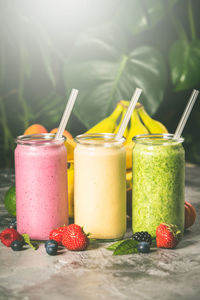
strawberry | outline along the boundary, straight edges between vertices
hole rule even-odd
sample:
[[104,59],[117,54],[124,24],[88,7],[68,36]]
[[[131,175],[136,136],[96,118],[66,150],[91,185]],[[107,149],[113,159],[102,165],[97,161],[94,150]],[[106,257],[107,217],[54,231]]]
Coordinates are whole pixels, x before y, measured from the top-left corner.
[[55,240],[59,245],[62,245],[62,240],[64,231],[66,230],[67,226],[63,226],[61,227],[60,227],[51,231],[49,235],[49,239],[51,240]]
[[74,251],[81,251],[86,249],[89,243],[89,240],[87,236],[84,232],[82,228],[78,225],[74,224],[70,224],[66,229],[64,233],[63,234],[62,244],[69,250]]
[[157,227],[156,232],[156,239],[157,247],[160,248],[175,248],[179,242],[181,238],[181,232],[176,225],[170,224],[162,223]]
[[15,229],[11,228],[7,228],[1,232],[0,235],[0,239],[3,244],[8,247],[10,247],[12,243],[13,242],[17,240],[23,240],[23,238]]

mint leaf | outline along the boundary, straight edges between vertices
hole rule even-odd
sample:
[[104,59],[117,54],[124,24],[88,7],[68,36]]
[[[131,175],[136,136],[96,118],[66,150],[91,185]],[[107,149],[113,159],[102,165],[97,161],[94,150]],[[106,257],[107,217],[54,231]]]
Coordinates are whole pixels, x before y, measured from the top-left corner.
[[137,248],[138,242],[134,240],[130,239],[126,240],[125,240],[117,246],[113,253],[113,255],[123,255],[127,254],[138,253],[138,249]]
[[106,248],[107,250],[114,251],[119,245],[125,241],[126,240],[122,240],[118,241],[113,244],[112,244]]
[[23,238],[25,243],[29,245],[32,249],[37,250],[38,249],[38,245],[35,241],[34,243],[30,241],[30,238],[28,234],[22,234]]

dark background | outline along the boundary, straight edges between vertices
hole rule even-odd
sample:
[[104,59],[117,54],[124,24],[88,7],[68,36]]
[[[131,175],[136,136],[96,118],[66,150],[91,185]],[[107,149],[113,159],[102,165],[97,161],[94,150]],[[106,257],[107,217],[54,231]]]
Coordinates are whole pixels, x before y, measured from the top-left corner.
[[[15,147],[14,138],[22,133],[30,125],[36,123],[44,125],[49,131],[58,125],[72,87],[78,88],[80,92],[67,128],[74,136],[82,132],[110,114],[118,101],[122,99],[129,100],[135,87],[139,85],[143,90],[143,95],[141,101],[150,115],[164,123],[170,132],[174,132],[193,88],[200,89],[200,1],[196,0],[89,0],[32,0],[1,1],[0,0],[0,168],[13,167],[13,151]],[[200,99],[198,98],[183,133],[185,140],[186,159],[191,162],[200,164]]]

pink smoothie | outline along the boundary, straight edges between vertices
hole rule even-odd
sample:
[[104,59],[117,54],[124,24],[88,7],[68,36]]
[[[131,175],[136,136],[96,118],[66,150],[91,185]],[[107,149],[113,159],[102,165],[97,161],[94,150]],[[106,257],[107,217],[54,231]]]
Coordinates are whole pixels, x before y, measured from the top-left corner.
[[63,142],[55,144],[52,140],[46,141],[39,140],[31,144],[31,141],[26,141],[25,145],[19,142],[15,150],[15,164],[16,186],[16,203],[17,229],[20,234],[27,233],[32,239],[45,240],[49,238],[49,232],[53,229],[68,223],[67,187],[67,156],[66,149]]

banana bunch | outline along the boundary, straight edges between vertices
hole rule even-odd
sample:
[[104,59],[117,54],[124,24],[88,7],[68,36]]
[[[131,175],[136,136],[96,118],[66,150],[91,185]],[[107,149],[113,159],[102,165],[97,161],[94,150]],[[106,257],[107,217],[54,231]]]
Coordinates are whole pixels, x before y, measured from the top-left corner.
[[[146,111],[143,105],[139,103],[137,103],[136,107],[133,112],[131,117],[127,136],[124,145],[126,149],[126,168],[128,169],[132,169],[132,153],[134,145],[134,143],[132,140],[134,136],[142,134],[163,133],[167,133],[168,131],[166,127],[160,122],[151,118]],[[129,103],[130,102],[122,100],[121,102],[122,102],[124,106],[128,107]]]
[[[133,137],[140,134],[159,133],[168,133],[167,129],[162,123],[151,118],[145,110],[144,106],[138,102],[134,110],[129,123],[124,133],[124,137],[126,138],[124,145],[126,149],[126,168],[131,170],[132,166],[132,151],[134,146],[134,142],[132,141]],[[129,105],[129,101],[122,100],[118,102],[116,107],[112,114],[103,120],[98,123],[93,127],[85,133],[117,133]]]
[[[126,168],[127,170],[126,175],[127,187],[127,191],[131,191],[132,187],[132,154],[134,143],[132,140],[134,136],[141,134],[158,133],[168,133],[167,128],[160,122],[151,118],[146,111],[143,105],[138,102],[131,116],[130,121],[125,130],[124,135],[126,139],[124,143],[126,150]],[[95,125],[86,132],[87,134],[94,133],[117,133],[128,108],[129,104],[129,101],[121,100],[117,104],[114,110],[111,115],[107,117]],[[69,216],[73,218],[73,185],[74,183],[73,178],[74,172],[73,165],[72,161],[68,170],[68,188]]]
[[123,107],[119,102],[114,110],[111,114],[111,115],[107,117],[95,125],[90,129],[86,132],[86,134],[95,133],[112,133],[116,130],[117,124],[118,123],[116,123],[119,117],[122,113],[123,109]]

